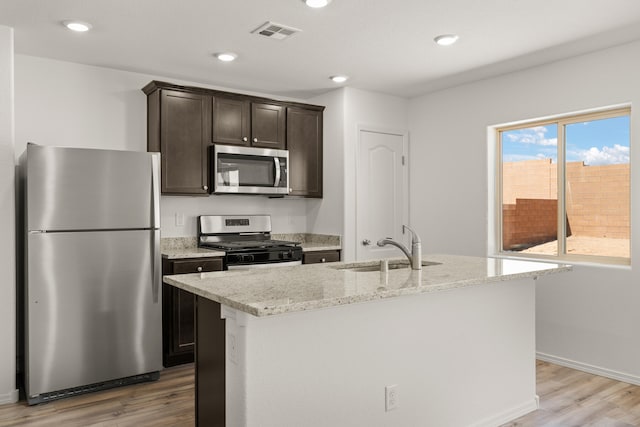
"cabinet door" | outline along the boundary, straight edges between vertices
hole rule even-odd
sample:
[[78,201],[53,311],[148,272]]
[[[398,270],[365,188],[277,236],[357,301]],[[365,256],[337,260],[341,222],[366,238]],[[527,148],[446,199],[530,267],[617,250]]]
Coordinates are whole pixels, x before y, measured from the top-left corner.
[[250,103],[247,101],[228,98],[215,97],[213,103],[213,142],[223,144],[243,145],[247,146],[250,145]]
[[211,140],[211,96],[167,90],[162,90],[160,105],[160,147],[162,162],[162,182],[161,187],[162,193],[177,194],[208,194],[208,159],[207,150]]
[[285,149],[286,125],[285,109],[283,106],[261,103],[251,103],[251,124],[252,136],[251,145],[258,147],[280,149]]
[[195,344],[195,330],[194,326],[195,312],[195,295],[191,293],[178,288],[172,287],[172,294],[173,302],[172,307],[174,320],[172,337],[171,341],[172,345],[171,351],[175,354],[188,354],[189,361],[192,356]]
[[322,111],[291,107],[287,111],[287,148],[289,152],[289,169],[290,195],[321,198],[323,194],[323,160],[322,137]]
[[[163,310],[162,314],[163,320],[163,366],[168,367],[194,361],[195,339],[195,295],[191,293],[164,283],[163,288]],[[163,275],[213,271],[220,271],[224,268],[222,258],[194,258],[190,259],[163,260]]]

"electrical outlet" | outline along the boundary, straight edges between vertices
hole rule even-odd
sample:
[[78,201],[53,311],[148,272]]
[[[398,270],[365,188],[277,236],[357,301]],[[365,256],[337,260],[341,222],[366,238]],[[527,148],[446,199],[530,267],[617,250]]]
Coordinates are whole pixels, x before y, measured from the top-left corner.
[[389,385],[385,387],[385,411],[389,411],[397,409],[398,405],[398,385],[397,384],[393,385]]
[[185,225],[185,217],[184,213],[175,213],[175,225],[179,227],[181,227]]
[[229,358],[231,362],[237,363],[237,349],[236,336],[233,334],[229,333],[227,334],[228,354]]

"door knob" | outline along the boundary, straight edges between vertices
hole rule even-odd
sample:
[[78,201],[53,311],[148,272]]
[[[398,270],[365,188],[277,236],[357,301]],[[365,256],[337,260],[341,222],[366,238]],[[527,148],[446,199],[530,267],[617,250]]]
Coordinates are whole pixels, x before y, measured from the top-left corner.
[[367,246],[371,244],[371,241],[368,239],[364,239],[362,242],[363,247],[364,246]]
[[253,138],[253,142],[255,143],[258,142],[258,138]]
[[248,136],[247,138],[246,136],[242,138],[243,143],[244,142],[247,142],[248,140]]
[[203,188],[203,190],[208,190],[208,186],[205,185],[201,188]]

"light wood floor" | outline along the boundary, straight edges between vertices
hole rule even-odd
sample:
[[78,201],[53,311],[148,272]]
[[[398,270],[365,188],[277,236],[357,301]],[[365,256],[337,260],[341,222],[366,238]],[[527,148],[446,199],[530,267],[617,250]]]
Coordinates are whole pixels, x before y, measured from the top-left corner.
[[[70,398],[30,407],[23,402],[0,406],[0,426],[50,426],[63,427],[108,426],[112,427],[139,426],[192,426],[194,422],[193,409],[194,390],[193,364],[164,370],[158,382],[141,384]],[[544,362],[537,361],[537,391],[540,397],[540,409],[502,427],[586,427],[640,427],[640,387],[631,385]]]
[[139,384],[107,390],[50,402],[29,407],[22,401],[16,404],[0,405],[0,426],[25,426],[86,427],[91,426],[120,427],[156,426],[160,427],[177,426],[194,426],[194,370],[193,363],[163,370],[158,381]]
[[545,362],[537,361],[537,393],[540,398],[540,409],[501,427],[535,427],[539,426],[556,427],[636,427],[640,426],[640,387],[571,369]]

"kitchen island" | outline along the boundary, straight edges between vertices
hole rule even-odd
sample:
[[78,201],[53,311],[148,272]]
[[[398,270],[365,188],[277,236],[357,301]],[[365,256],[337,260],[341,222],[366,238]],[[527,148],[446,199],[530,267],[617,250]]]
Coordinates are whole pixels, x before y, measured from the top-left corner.
[[377,271],[378,262],[351,264],[342,263],[166,276],[163,281],[197,295],[196,395],[196,417],[198,425],[243,426],[487,426],[500,425],[537,408],[535,389],[535,277],[571,270],[570,266],[514,260],[429,254],[422,259],[434,263],[418,271],[407,268],[391,268],[386,272]]

